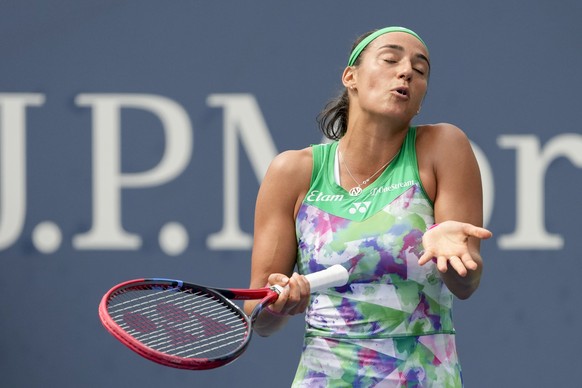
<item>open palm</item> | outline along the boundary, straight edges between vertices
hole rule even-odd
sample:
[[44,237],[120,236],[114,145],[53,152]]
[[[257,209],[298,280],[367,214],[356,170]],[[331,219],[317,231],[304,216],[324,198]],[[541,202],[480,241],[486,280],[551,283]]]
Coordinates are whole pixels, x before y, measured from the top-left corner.
[[477,269],[478,265],[471,255],[469,247],[469,237],[474,237],[480,239],[485,239],[489,238],[493,235],[489,230],[466,223],[454,221],[446,221],[429,230],[424,234],[423,239],[424,252],[419,260],[419,264],[424,265],[435,257],[438,270],[443,273],[447,271],[449,264],[453,267],[460,276],[466,276],[468,270],[473,270]]

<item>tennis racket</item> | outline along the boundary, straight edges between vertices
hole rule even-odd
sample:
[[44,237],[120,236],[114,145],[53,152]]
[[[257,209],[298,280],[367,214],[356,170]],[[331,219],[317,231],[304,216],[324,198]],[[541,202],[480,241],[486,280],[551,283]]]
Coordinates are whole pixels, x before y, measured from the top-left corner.
[[[252,325],[262,310],[276,301],[283,288],[279,286],[259,289],[228,289],[210,288],[177,280],[152,278],[127,281],[114,287],[104,295],[99,306],[99,316],[105,328],[117,339],[132,350],[145,358],[163,365],[183,369],[198,370],[211,369],[225,365],[237,359],[246,349],[251,339]],[[348,271],[342,265],[335,265],[322,271],[306,275],[312,293],[345,285],[348,278]],[[250,300],[261,299],[249,317],[231,300]]]

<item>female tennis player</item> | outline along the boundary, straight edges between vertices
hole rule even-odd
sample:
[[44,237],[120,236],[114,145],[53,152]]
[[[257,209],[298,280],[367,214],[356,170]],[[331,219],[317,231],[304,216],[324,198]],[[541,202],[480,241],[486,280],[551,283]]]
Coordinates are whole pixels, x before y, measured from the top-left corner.
[[[320,128],[334,142],[282,153],[272,162],[258,194],[250,288],[276,284],[287,287],[276,303],[261,313],[254,328],[260,335],[267,336],[281,328],[290,316],[306,312],[306,330],[302,357],[293,382],[294,387],[414,386],[431,387],[462,387],[461,369],[456,352],[452,313],[453,295],[460,299],[467,299],[478,287],[482,271],[480,240],[491,237],[491,232],[482,228],[482,190],[479,168],[467,137],[462,130],[450,124],[410,125],[421,108],[431,71],[429,51],[423,40],[413,31],[400,27],[388,27],[365,34],[356,41],[341,79],[345,90],[323,110],[319,118]],[[349,269],[349,284],[311,295],[304,275],[329,267],[340,263]],[[247,302],[245,309],[250,312],[255,302]]]

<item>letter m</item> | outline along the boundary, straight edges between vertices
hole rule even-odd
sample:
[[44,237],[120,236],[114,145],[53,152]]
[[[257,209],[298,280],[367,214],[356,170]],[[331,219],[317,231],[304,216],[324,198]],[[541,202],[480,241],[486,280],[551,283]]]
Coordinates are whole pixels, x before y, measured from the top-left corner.
[[223,225],[220,231],[209,236],[207,240],[207,247],[212,250],[225,249],[250,249],[252,245],[252,236],[240,230],[239,217],[239,201],[238,138],[248,156],[258,181],[261,183],[270,163],[277,153],[276,149],[257,103],[253,95],[249,94],[213,94],[208,96],[207,103],[209,107],[222,107],[224,113],[223,132],[224,136],[223,145],[224,164],[223,179]]

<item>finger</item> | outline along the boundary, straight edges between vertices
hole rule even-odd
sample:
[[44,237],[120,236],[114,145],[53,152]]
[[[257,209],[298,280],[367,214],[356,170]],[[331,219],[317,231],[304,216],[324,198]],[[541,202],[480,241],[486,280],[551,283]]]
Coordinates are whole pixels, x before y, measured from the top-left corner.
[[467,269],[474,270],[475,270],[478,268],[478,264],[469,253],[466,253],[462,255],[461,260],[463,261],[464,265]]
[[295,304],[299,302],[301,298],[301,287],[297,280],[298,274],[294,273],[289,280],[288,287],[289,291],[288,302],[289,307],[293,307],[294,305]]
[[268,278],[268,283],[271,285],[279,285],[283,287],[284,287],[288,284],[289,280],[289,279],[286,275],[279,273],[273,273],[275,274],[271,274]]
[[283,313],[283,309],[287,303],[289,295],[289,287],[284,287],[282,292],[279,294],[278,298],[269,308],[274,311],[278,313]]
[[453,256],[449,258],[449,262],[450,264],[453,268],[461,277],[465,277],[467,274],[467,270],[461,259],[457,256]]
[[434,256],[431,251],[425,251],[420,258],[418,262],[421,266],[432,260]]
[[289,294],[288,299],[288,300],[292,301],[290,300],[296,299],[296,295],[298,295],[297,290],[297,280],[294,279],[292,275],[290,279],[289,277],[289,283],[287,284],[288,294]]
[[298,306],[297,307],[297,313],[303,313],[306,309],[308,305],[310,296],[310,286],[309,281],[305,278],[306,277],[302,275],[298,276],[298,282],[301,286],[301,300]]
[[301,276],[302,281],[305,283],[305,287],[301,289],[305,292],[303,293],[301,300],[301,311],[299,312],[304,312],[309,304],[309,302],[311,295],[311,285],[305,276]]
[[290,279],[289,284],[289,297],[285,307],[286,314],[293,315],[301,313],[305,310],[308,293],[309,286],[303,276],[296,273],[294,273]]
[[447,260],[445,256],[438,256],[437,259],[437,267],[439,271],[443,273],[447,272],[448,268]]
[[295,293],[294,295],[298,297],[300,299],[309,295],[310,286],[309,283],[305,277],[297,273],[294,273],[291,278],[291,279],[294,283]]
[[310,284],[306,277],[302,275],[297,275],[297,281],[301,288],[301,296],[302,298],[310,295]]
[[475,226],[470,224],[466,224],[465,233],[470,236],[476,237],[480,239],[487,239],[491,237],[492,237],[492,232],[484,228]]

